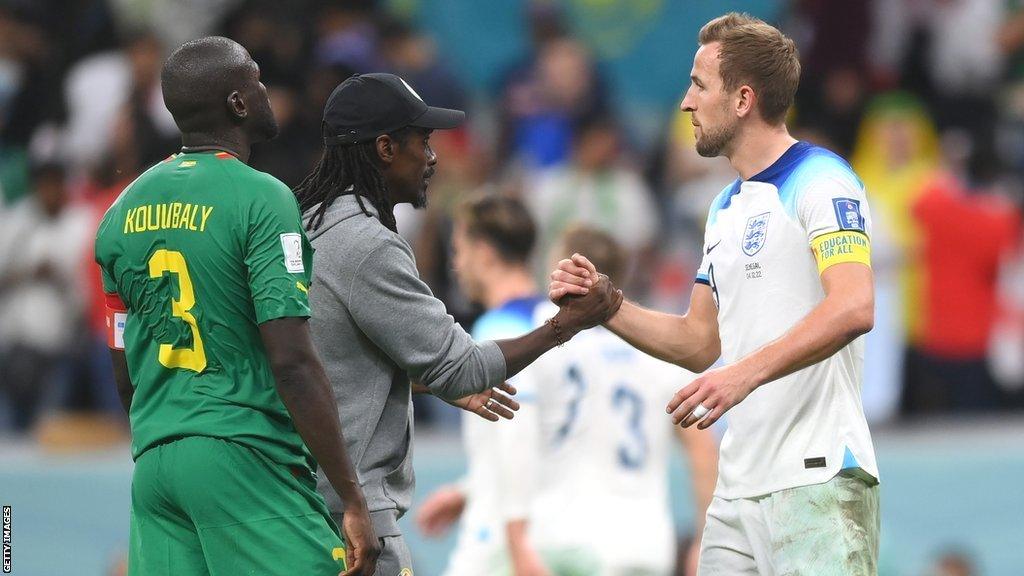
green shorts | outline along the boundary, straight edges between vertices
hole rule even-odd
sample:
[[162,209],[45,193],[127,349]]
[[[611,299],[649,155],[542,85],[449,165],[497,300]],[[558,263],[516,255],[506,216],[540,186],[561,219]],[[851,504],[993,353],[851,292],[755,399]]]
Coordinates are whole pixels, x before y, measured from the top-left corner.
[[133,476],[128,576],[208,575],[212,576],[277,575],[336,576],[344,567],[344,547],[336,527],[315,487],[316,481],[308,471],[299,471],[270,460],[257,451],[240,444],[216,438],[198,436],[185,438],[149,449],[137,459]]

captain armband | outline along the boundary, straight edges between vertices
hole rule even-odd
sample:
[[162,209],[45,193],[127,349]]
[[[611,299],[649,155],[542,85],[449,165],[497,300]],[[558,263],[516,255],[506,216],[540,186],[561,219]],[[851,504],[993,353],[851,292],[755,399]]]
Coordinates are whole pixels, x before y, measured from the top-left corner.
[[828,268],[836,264],[851,262],[861,263],[870,267],[870,240],[866,235],[858,231],[840,230],[840,231],[824,234],[815,238],[811,241],[811,246],[817,265],[819,274],[823,272]]
[[105,313],[108,342],[108,348],[116,350],[124,350],[124,332],[127,316],[127,308],[123,303],[117,293],[107,293],[105,296]]

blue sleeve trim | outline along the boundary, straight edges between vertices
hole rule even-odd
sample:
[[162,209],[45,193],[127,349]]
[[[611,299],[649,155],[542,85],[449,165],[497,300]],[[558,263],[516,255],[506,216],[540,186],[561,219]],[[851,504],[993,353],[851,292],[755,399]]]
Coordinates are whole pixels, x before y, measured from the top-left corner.
[[710,281],[708,276],[703,274],[698,274],[695,279],[695,283],[709,285],[710,287]]

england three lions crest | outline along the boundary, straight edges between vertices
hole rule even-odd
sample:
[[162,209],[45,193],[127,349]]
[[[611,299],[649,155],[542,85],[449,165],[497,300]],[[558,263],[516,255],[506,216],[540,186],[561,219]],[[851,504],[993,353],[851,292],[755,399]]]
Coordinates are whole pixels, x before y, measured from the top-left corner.
[[759,215],[748,218],[742,241],[742,250],[747,256],[752,256],[761,250],[765,242],[770,213],[766,212]]

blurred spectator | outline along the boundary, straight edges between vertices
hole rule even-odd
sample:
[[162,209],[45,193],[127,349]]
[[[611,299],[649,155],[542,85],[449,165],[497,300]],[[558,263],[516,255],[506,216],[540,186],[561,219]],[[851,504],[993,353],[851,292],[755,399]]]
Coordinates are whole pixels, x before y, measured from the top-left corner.
[[66,174],[63,165],[48,162],[35,167],[32,173],[33,194],[9,210],[4,217],[4,226],[0,228],[0,386],[9,400],[15,430],[25,431],[34,423],[44,397],[53,393],[58,370],[67,359],[82,313],[81,252],[89,243],[90,215],[82,207],[70,204],[65,183]]
[[992,195],[969,191],[964,184],[951,175],[942,175],[930,182],[913,205],[914,216],[919,221],[924,278],[922,338],[911,356],[903,403],[904,410],[909,413],[992,410],[1004,407],[1003,398],[988,369],[988,352],[998,308],[997,289],[1001,264],[1014,255],[1020,236],[1020,215],[1011,203]]
[[1006,262],[1000,275],[999,299],[1000,316],[996,319],[989,351],[990,368],[997,384],[1011,396],[1011,404],[1017,408],[1024,408],[1024,253],[1019,244],[1015,257]]
[[1024,171],[1024,0],[1009,0],[1007,4],[1011,12],[1003,23],[998,36],[999,47],[1007,60],[1006,73],[1006,85],[1002,91],[1003,108],[1001,112],[1003,122],[1000,133],[999,146],[1001,157],[1019,173]]
[[314,165],[315,156],[320,152],[322,145],[319,136],[319,127],[313,127],[304,122],[298,107],[303,104],[300,94],[292,87],[285,85],[268,85],[267,89],[273,111],[279,127],[278,136],[272,140],[255,145],[250,159],[250,165],[257,169],[272,174],[290,187],[295,187],[310,171]]
[[662,235],[655,265],[650,269],[651,289],[649,304],[656,309],[681,313],[685,312],[696,271],[702,256],[704,229],[709,208],[714,197],[735,180],[736,174],[726,157],[704,158],[697,153],[691,114],[677,110],[669,124],[661,149],[657,150],[653,168],[648,174],[658,199]]
[[74,167],[82,171],[89,171],[107,156],[121,110],[127,108],[133,119],[133,129],[138,131],[136,143],[139,147],[134,153],[138,154],[140,163],[152,163],[164,157],[176,148],[178,132],[172,118],[163,103],[159,80],[159,75],[163,60],[163,48],[155,36],[147,32],[138,32],[129,36],[124,50],[100,53],[80,61],[69,71],[65,86],[68,111],[68,120],[65,150]]
[[889,0],[875,2],[876,35],[872,43],[874,61],[880,72],[890,83],[899,81],[925,98],[940,129],[963,128],[971,134],[973,145],[985,149],[984,157],[995,157],[994,136],[997,111],[995,98],[997,85],[1003,73],[1003,59],[998,42],[998,35],[1006,10],[1006,2],[989,0]]
[[232,7],[242,4],[244,0],[176,0],[172,2],[163,1],[109,0],[115,11],[122,27],[131,28],[139,27],[152,28],[158,32],[163,43],[171,47],[176,47],[189,40],[215,33],[221,20]]
[[886,418],[893,410],[903,377],[904,349],[921,338],[921,302],[923,265],[919,255],[920,233],[911,208],[938,163],[938,137],[926,111],[916,99],[905,93],[892,93],[878,96],[870,102],[858,136],[851,163],[865,185],[873,221],[873,266],[876,288],[875,328],[867,335],[866,347],[872,351],[865,356],[865,409],[874,420]]
[[871,2],[829,2],[825,0],[797,0],[795,10],[793,31],[799,42],[802,67],[801,88],[797,95],[797,111],[802,128],[825,136],[823,144],[844,157],[850,156],[863,111],[863,107],[868,87],[867,41],[871,30]]
[[26,3],[0,4],[0,143],[5,147],[26,147],[36,126],[45,119],[56,114],[57,101],[53,96],[55,87],[59,82],[59,60],[42,24],[38,8]]
[[[604,114],[587,118],[577,124],[573,139],[571,161],[566,166],[553,168],[541,172],[533,185],[524,191],[524,200],[537,223],[538,237],[537,254],[548,254],[557,239],[573,224],[586,223],[611,234],[630,255],[628,260],[634,268],[649,256],[648,251],[658,232],[658,217],[651,193],[638,173],[621,162],[621,143],[617,125]],[[550,266],[546,261],[536,262],[536,271],[541,282],[546,283]]]
[[0,4],[0,184],[6,203],[11,204],[29,191],[27,152],[28,143],[36,126],[56,111],[58,99],[53,97],[59,78],[57,74],[57,60],[42,28],[30,18],[29,5]]
[[435,106],[463,110],[467,109],[468,97],[458,80],[438,58],[436,45],[430,38],[413,30],[409,25],[392,18],[383,25],[380,35],[380,47],[387,66],[393,73],[400,76],[409,83],[424,100]]
[[309,56],[309,44],[304,26],[302,11],[281,11],[279,3],[268,0],[260,0],[242,3],[226,17],[223,34],[243,45],[259,65],[261,81],[267,85],[285,85],[293,89],[301,88]]
[[318,64],[324,66],[343,66],[356,73],[372,72],[384,69],[384,63],[378,48],[377,30],[374,21],[375,0],[344,0],[335,2],[323,3],[315,20],[317,38],[315,50],[315,57]]
[[569,37],[544,38],[544,44],[536,47],[536,60],[513,71],[503,90],[499,109],[502,115],[499,157],[501,161],[521,161],[529,168],[545,168],[565,162],[570,154],[574,124],[584,118],[609,114],[607,94],[588,50],[578,41]]

